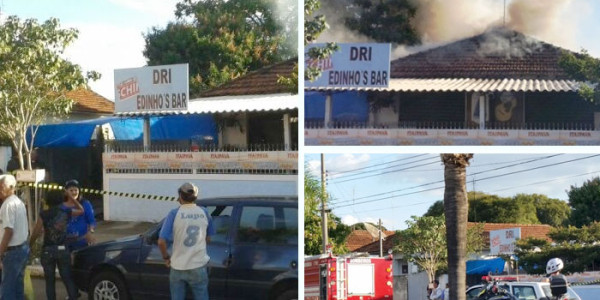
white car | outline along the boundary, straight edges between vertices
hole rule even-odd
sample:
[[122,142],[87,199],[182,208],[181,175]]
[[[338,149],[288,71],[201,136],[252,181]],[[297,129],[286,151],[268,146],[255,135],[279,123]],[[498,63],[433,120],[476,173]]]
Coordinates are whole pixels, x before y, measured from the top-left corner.
[[[531,282],[509,281],[499,281],[497,286],[503,287],[520,300],[550,300],[552,296],[549,282]],[[475,285],[468,288],[466,292],[467,300],[475,300],[480,292],[484,287],[484,285]],[[568,287],[568,294],[560,300],[582,300],[571,287]]]

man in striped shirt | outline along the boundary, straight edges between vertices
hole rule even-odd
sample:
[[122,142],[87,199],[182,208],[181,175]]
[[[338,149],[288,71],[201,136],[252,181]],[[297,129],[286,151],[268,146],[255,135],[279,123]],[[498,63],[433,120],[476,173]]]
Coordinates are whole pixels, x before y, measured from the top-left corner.
[[[206,209],[195,204],[199,189],[193,184],[188,182],[183,184],[178,190],[180,207],[170,211],[165,220],[159,235],[158,245],[166,264],[170,269],[170,284],[171,298],[176,300],[185,298],[186,284],[190,287],[195,299],[208,299],[208,277],[207,266],[209,259],[206,246],[214,232],[211,216]],[[168,255],[167,242],[172,242],[172,255]]]

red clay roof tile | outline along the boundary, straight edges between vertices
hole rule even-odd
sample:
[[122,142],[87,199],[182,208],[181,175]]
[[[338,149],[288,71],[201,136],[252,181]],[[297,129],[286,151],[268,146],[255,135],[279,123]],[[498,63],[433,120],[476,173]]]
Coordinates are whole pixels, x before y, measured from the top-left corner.
[[495,28],[482,34],[455,42],[439,47],[420,52],[395,60],[391,62],[391,78],[474,78],[501,79],[505,78],[558,80],[571,79],[558,64],[563,49],[527,36],[521,33],[503,28]]
[[298,61],[297,57],[279,63],[250,72],[245,75],[231,81],[220,86],[201,93],[200,97],[236,96],[243,95],[258,95],[267,94],[288,93],[288,87],[278,83],[277,81],[280,75],[281,76],[289,77]]
[[79,90],[70,91],[66,93],[67,97],[75,101],[72,112],[96,113],[103,114],[110,114],[114,113],[114,102],[107,99],[93,91],[89,89],[77,89]]

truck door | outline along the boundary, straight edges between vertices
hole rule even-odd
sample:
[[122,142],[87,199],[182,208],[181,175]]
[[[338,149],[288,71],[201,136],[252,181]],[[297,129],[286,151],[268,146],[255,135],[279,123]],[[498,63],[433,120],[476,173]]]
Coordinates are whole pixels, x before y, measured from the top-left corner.
[[319,277],[320,279],[319,281],[320,299],[325,300],[325,299],[329,299],[327,294],[328,278],[328,268],[327,264],[321,264],[320,267]]

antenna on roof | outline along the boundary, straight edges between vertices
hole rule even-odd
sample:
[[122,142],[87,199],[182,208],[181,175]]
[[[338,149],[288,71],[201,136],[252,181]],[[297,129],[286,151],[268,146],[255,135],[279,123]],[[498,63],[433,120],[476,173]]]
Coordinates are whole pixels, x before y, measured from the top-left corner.
[[506,0],[504,0],[503,11],[503,27],[506,27]]

